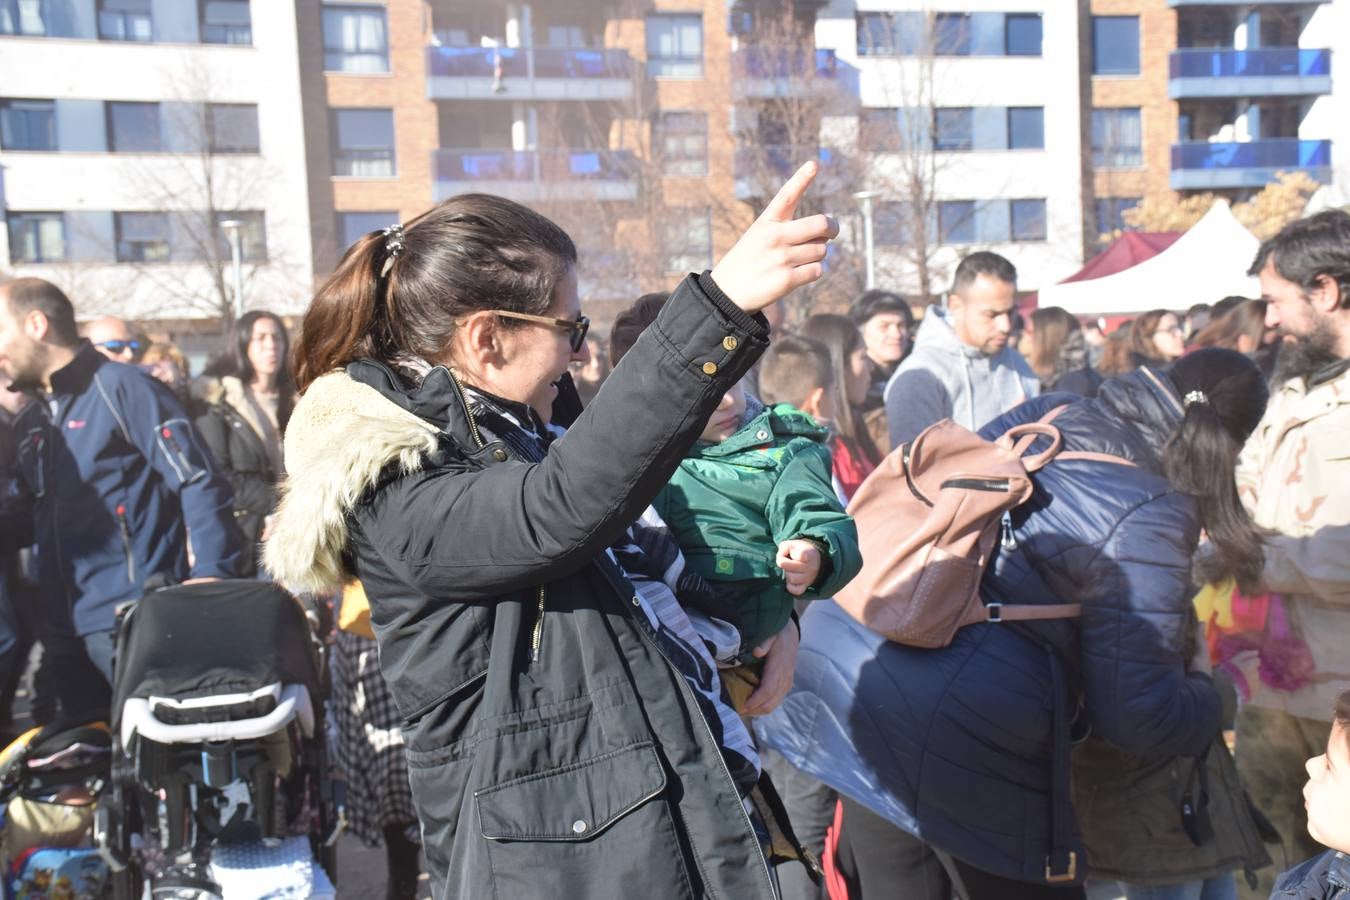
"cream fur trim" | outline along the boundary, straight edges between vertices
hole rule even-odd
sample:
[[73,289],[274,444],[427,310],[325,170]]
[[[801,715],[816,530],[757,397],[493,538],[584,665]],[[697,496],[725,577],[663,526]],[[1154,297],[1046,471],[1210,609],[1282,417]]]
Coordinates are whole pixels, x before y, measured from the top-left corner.
[[288,475],[281,486],[281,497],[263,554],[265,567],[274,579],[295,593],[334,593],[351,577],[342,562],[348,536],[346,517],[357,501],[390,463],[397,462],[404,474],[421,470],[423,456],[437,449],[439,433],[434,426],[383,397],[379,392],[339,371],[315,380],[297,403],[288,425],[284,441],[284,459]]

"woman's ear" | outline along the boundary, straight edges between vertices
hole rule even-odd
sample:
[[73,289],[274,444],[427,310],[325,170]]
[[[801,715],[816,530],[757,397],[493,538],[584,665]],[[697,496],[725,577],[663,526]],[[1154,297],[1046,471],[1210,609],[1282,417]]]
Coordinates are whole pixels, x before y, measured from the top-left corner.
[[464,318],[455,329],[452,339],[453,349],[452,356],[462,365],[469,369],[479,371],[500,366],[502,362],[502,332],[499,318],[491,311],[478,311]]

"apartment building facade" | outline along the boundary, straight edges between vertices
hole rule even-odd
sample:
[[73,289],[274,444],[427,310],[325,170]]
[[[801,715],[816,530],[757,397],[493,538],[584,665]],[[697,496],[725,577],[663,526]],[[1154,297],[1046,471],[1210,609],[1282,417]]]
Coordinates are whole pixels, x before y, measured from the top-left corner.
[[1078,59],[1080,9],[1073,3],[982,0],[949,0],[939,3],[892,0],[836,0],[821,15],[816,41],[833,48],[842,66],[857,72],[859,106],[856,147],[864,161],[862,188],[874,193],[878,277],[905,291],[917,292],[916,231],[925,229],[931,295],[945,291],[957,260],[974,249],[992,249],[1018,265],[1021,288],[1032,289],[1071,274],[1082,261],[1083,244],[1080,69]]
[[1122,225],[1121,212],[1144,198],[1211,192],[1235,201],[1245,199],[1285,171],[1302,171],[1346,199],[1348,129],[1343,114],[1348,61],[1331,47],[1333,36],[1350,31],[1350,5],[1344,1],[1231,3],[1218,0],[1091,0],[1091,36],[1083,61],[1092,83],[1092,176],[1089,181],[1097,230],[1107,232]]
[[0,245],[0,269],[48,278],[67,290],[83,318],[105,313],[159,320],[214,318],[235,305],[229,230],[237,229],[242,258],[243,306],[287,313],[302,309],[313,283],[304,137],[299,127],[300,92],[295,9],[288,4],[249,3],[245,0],[6,0],[0,3],[0,199],[6,235]]

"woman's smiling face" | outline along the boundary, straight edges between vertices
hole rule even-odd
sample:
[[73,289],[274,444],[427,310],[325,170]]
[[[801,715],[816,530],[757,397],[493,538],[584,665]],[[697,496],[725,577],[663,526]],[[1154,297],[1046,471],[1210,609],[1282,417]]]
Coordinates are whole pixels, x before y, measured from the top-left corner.
[[[553,402],[558,392],[557,384],[573,362],[586,363],[590,353],[587,341],[576,351],[571,350],[571,332],[548,324],[528,321],[512,320],[500,332],[505,363],[495,374],[494,384],[482,384],[483,388],[504,398],[529,405],[546,424],[551,420]],[[569,267],[567,274],[557,285],[553,302],[543,316],[574,322],[581,313],[576,268]],[[500,319],[504,326],[509,320]]]

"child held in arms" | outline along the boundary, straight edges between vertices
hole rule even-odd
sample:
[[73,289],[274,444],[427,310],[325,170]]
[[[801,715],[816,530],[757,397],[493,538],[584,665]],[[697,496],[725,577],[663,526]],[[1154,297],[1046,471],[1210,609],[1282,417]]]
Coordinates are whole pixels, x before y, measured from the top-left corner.
[[[860,571],[861,559],[854,522],[844,511],[833,487],[828,432],[806,413],[785,403],[767,407],[738,385],[726,393],[695,444],[652,506],[680,546],[689,570],[708,582],[709,591],[681,596],[682,603],[709,618],[732,625],[739,634],[739,647],[715,651],[730,701],[739,711],[757,685],[768,645],[794,614],[794,598],[830,597]],[[771,382],[808,371],[817,382],[804,395],[825,417],[830,374],[828,351],[817,342],[792,337],[776,340],[761,362],[760,390],[773,389]],[[611,337],[611,355],[615,365],[658,314],[666,295],[648,294],[617,319]]]

